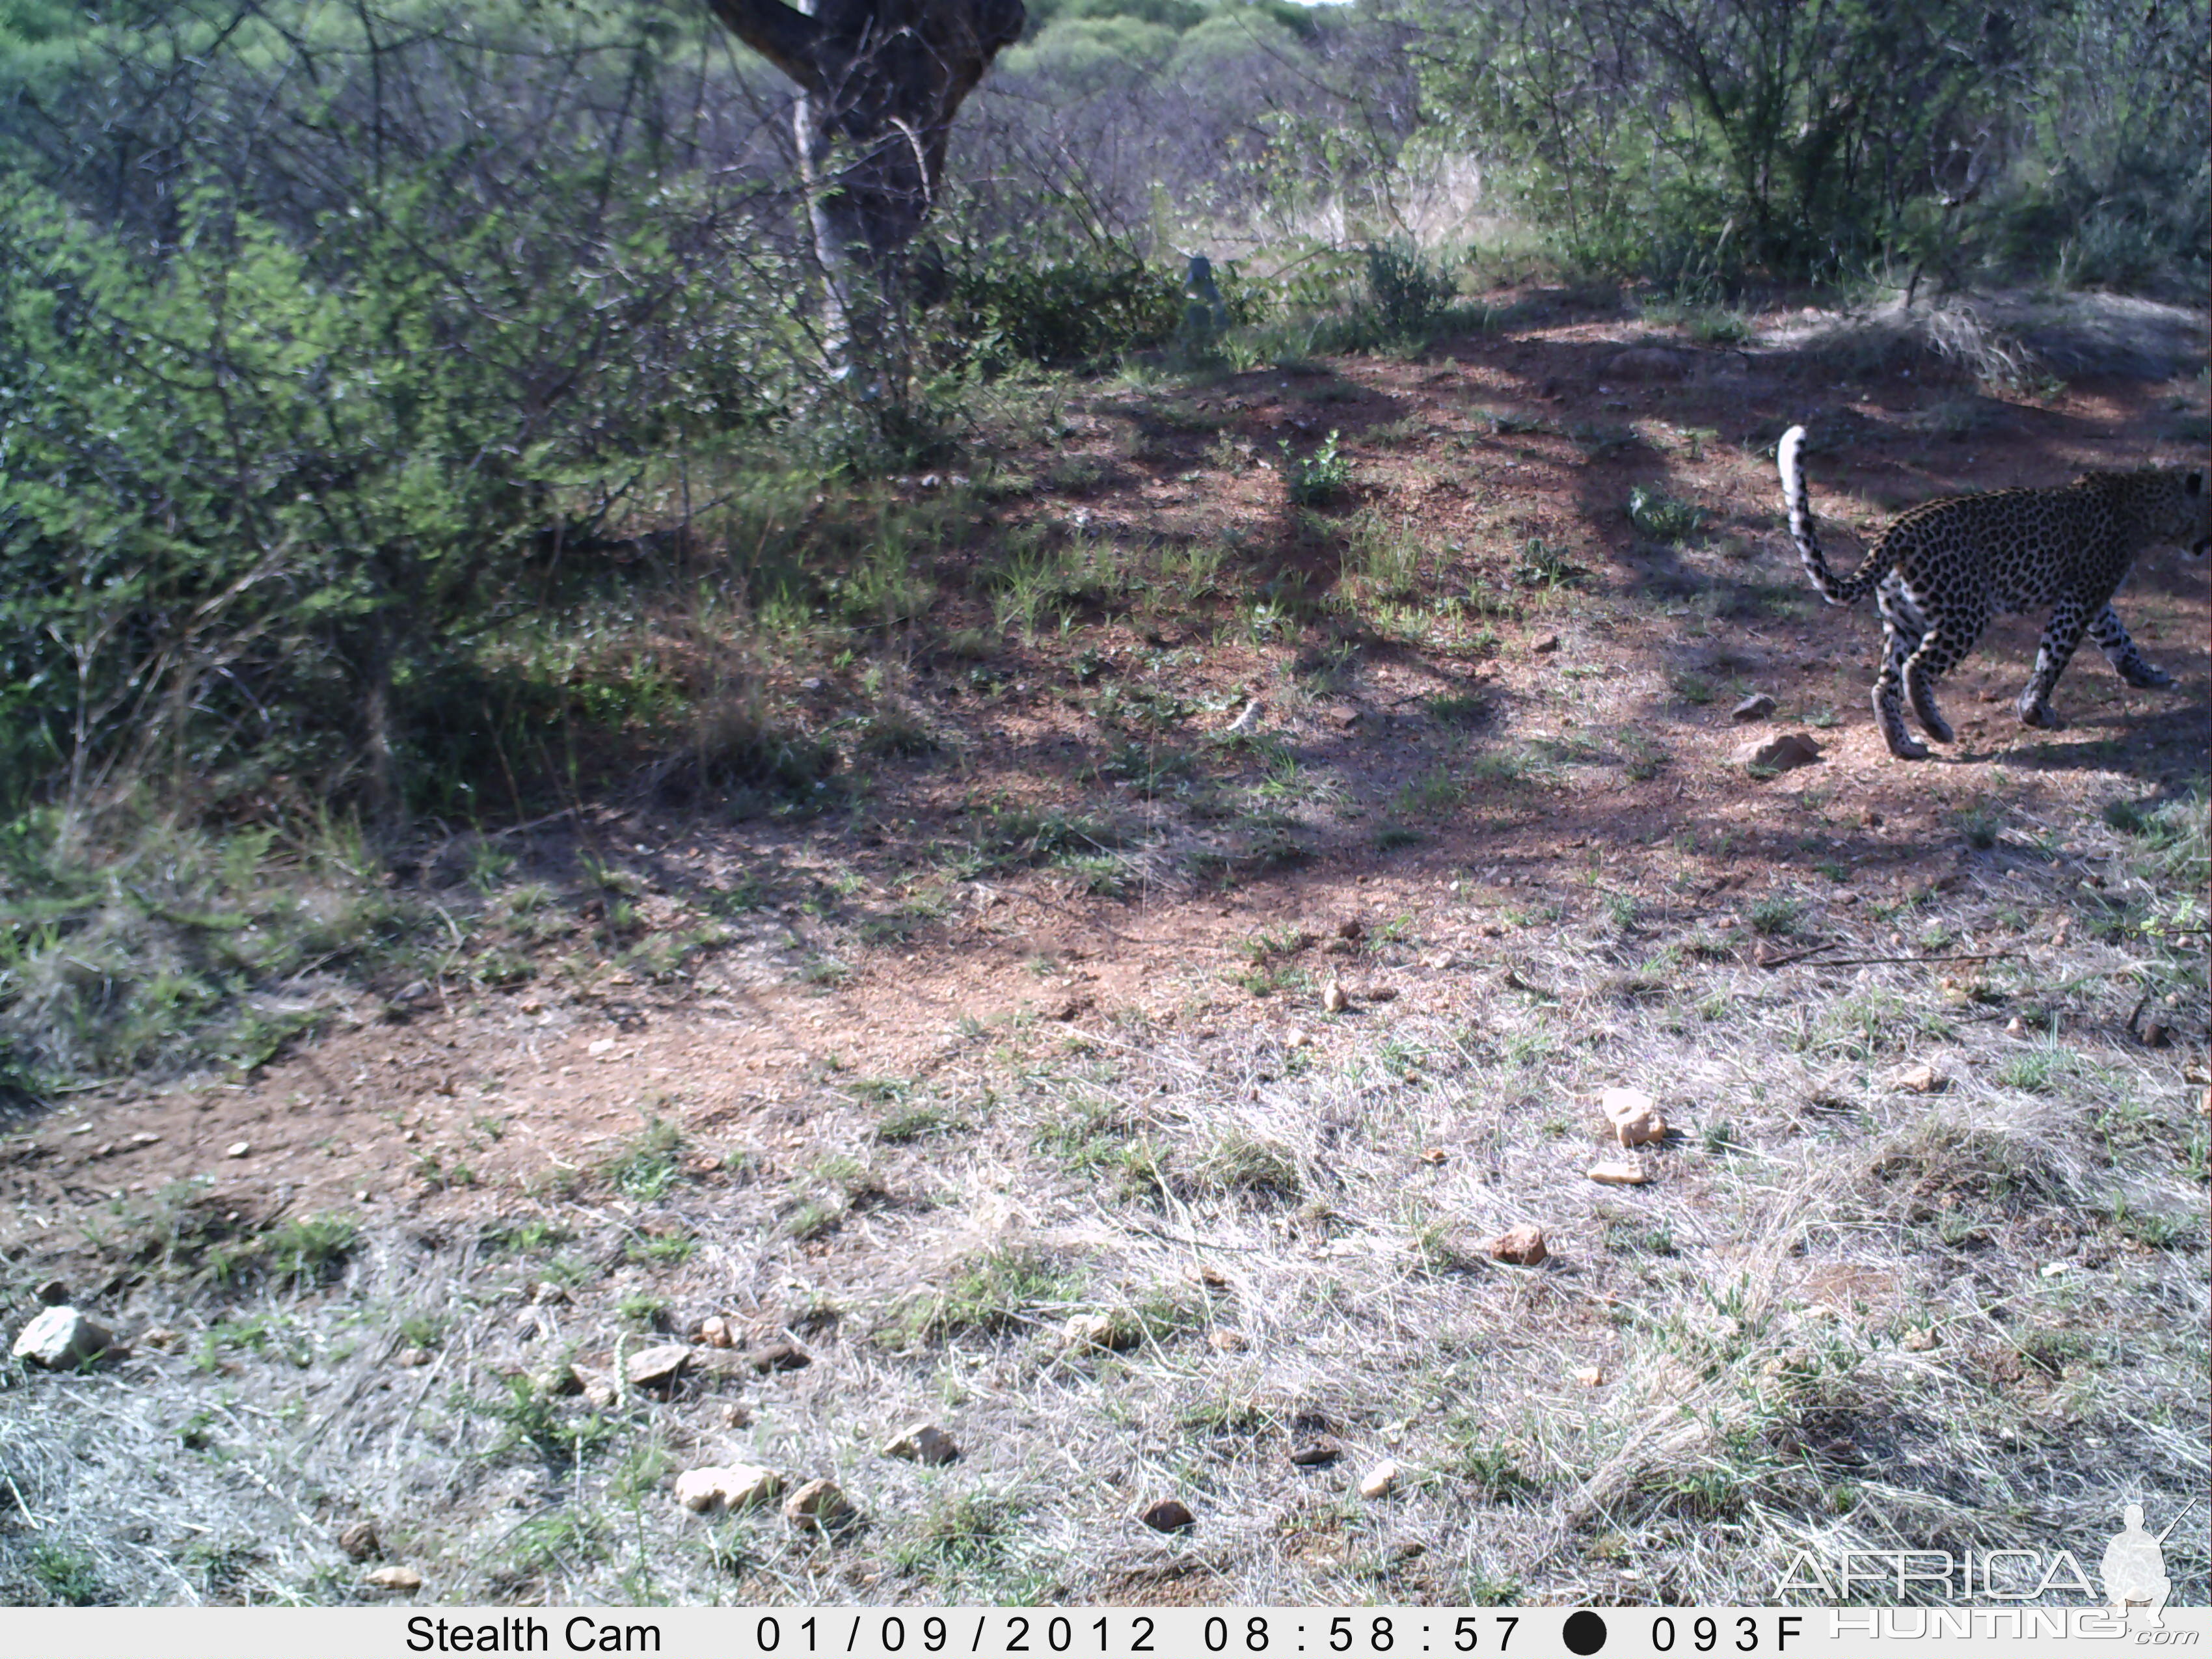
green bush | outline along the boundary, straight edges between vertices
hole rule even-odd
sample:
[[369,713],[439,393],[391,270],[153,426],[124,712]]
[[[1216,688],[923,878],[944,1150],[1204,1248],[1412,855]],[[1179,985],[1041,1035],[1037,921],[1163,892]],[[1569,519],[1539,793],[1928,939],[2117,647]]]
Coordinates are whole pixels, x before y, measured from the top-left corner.
[[1386,331],[1407,337],[1422,334],[1434,325],[1455,295],[1455,285],[1452,276],[1431,265],[1407,240],[1402,239],[1368,246],[1364,252],[1366,283],[1369,299]]
[[1161,347],[1175,337],[1184,316],[1185,301],[1180,277],[1134,260],[1088,256],[1031,265],[1006,243],[995,244],[966,270],[950,278],[950,295],[934,320],[940,349],[997,369],[1020,360],[1054,368],[1083,368],[1108,363],[1128,351]]

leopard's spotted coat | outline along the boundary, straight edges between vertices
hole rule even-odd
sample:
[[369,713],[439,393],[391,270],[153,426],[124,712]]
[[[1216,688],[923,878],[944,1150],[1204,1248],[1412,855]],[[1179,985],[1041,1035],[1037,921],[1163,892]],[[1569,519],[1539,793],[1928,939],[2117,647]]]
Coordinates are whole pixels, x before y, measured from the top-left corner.
[[1948,744],[1954,735],[1934,702],[1934,684],[1965,658],[1996,612],[2052,609],[2033,673],[2016,705],[2020,719],[2030,726],[2057,728],[2064,724],[2047,700],[2085,632],[2093,635],[2118,674],[2132,686],[2160,689],[2172,678],[2142,658],[2110,603],[2136,556],[2154,545],[2181,545],[2198,557],[2212,548],[2212,503],[2204,471],[2172,469],[2087,473],[2062,488],[2012,489],[1936,500],[1911,508],[1891,521],[1856,573],[1840,578],[1830,571],[1814,531],[1799,455],[1806,431],[1796,426],[1784,435],[1777,453],[1791,534],[1810,580],[1829,603],[1850,604],[1875,590],[1884,623],[1884,650],[1871,701],[1887,747],[1899,758],[1924,758],[1929,751],[1909,735],[1902,715],[1905,699],[1929,737]]

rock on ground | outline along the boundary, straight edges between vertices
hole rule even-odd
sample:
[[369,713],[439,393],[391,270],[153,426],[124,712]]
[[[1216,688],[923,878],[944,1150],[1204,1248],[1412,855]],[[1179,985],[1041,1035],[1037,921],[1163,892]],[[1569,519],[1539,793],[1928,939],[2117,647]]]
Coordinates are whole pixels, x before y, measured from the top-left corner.
[[1514,1227],[1490,1241],[1486,1248],[1492,1259],[1515,1265],[1534,1266],[1547,1259],[1549,1253],[1544,1235],[1540,1229],[1532,1224],[1523,1224]]
[[112,1334],[75,1308],[65,1304],[47,1307],[22,1328],[13,1344],[13,1355],[48,1370],[72,1369],[98,1357],[113,1346]]
[[1631,1088],[1610,1088],[1602,1092],[1601,1106],[1623,1147],[1663,1140],[1668,1131],[1667,1122],[1649,1095]]
[[772,1499],[781,1488],[781,1478],[773,1471],[758,1466],[739,1464],[697,1468],[678,1474],[675,1485],[675,1498],[684,1508],[696,1514],[742,1509]]
[[625,1377],[632,1386],[648,1388],[665,1387],[672,1383],[690,1362],[690,1350],[684,1344],[665,1344],[645,1349],[628,1356],[624,1366]]
[[1821,758],[1822,750],[1814,740],[1801,733],[1788,733],[1745,745],[1735,751],[1735,763],[1747,768],[1778,773],[1814,763]]
[[1649,1183],[1650,1176],[1639,1164],[1622,1162],[1608,1162],[1594,1165],[1588,1172],[1589,1179],[1601,1184],[1619,1185],[1641,1185]]
[[1357,1491],[1363,1498],[1375,1500],[1389,1495],[1397,1484],[1401,1475],[1400,1467],[1395,1462],[1386,1461],[1370,1468],[1360,1479]]
[[887,1442],[883,1449],[885,1455],[933,1466],[951,1463],[960,1455],[959,1447],[951,1436],[935,1425],[926,1421],[911,1425]]
[[796,1528],[827,1532],[854,1519],[855,1511],[839,1487],[828,1479],[814,1479],[801,1485],[786,1498],[781,1510],[786,1520]]

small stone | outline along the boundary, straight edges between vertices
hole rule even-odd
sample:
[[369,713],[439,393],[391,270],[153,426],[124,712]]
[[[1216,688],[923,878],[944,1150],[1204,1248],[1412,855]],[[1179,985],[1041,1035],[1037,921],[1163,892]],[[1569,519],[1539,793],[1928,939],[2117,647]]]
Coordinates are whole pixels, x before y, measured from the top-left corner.
[[1066,1346],[1072,1348],[1115,1350],[1129,1346],[1129,1336],[1109,1316],[1099,1314],[1079,1314],[1070,1317],[1062,1327],[1062,1336]]
[[614,1407],[619,1395],[611,1379],[599,1374],[574,1367],[573,1372],[582,1396],[594,1409],[605,1410]]
[[700,1338],[704,1344],[720,1349],[726,1349],[734,1346],[735,1336],[729,1321],[720,1315],[713,1315],[703,1320],[700,1330]]
[[1947,1086],[1947,1079],[1931,1065],[1923,1063],[1912,1067],[1899,1075],[1895,1083],[1895,1090],[1926,1095],[1942,1092]]
[[1364,923],[1357,918],[1349,918],[1340,922],[1334,930],[1336,938],[1348,941],[1356,941],[1364,935]]
[[627,1357],[623,1370],[629,1385],[644,1388],[665,1388],[672,1384],[691,1359],[690,1350],[684,1344],[666,1344],[644,1349]]
[[422,1347],[410,1346],[398,1350],[393,1356],[393,1364],[402,1368],[412,1369],[428,1365],[431,1360],[431,1354]]
[[604,1037],[592,1041],[587,1044],[586,1052],[588,1055],[598,1056],[610,1053],[616,1047],[616,1040],[611,1037]]
[[532,1291],[532,1301],[538,1305],[565,1304],[572,1301],[571,1292],[563,1285],[550,1280],[538,1282]]
[[933,1467],[951,1463],[960,1456],[959,1448],[951,1436],[933,1423],[923,1421],[910,1425],[885,1443],[884,1455]]
[[240,1140],[230,1145],[225,1151],[224,1157],[234,1159],[243,1158],[250,1153],[251,1146],[249,1141]]
[[1421,1161],[1434,1165],[1441,1165],[1449,1161],[1449,1154],[1444,1148],[1431,1147],[1424,1150],[1419,1155]]
[[786,1520],[793,1526],[818,1532],[830,1532],[854,1518],[854,1510],[835,1483],[823,1478],[805,1481],[786,1498],[781,1510]]
[[1530,647],[1531,654],[1548,654],[1559,650],[1560,644],[1559,636],[1555,633],[1543,635],[1534,642]]
[[1401,1473],[1400,1466],[1394,1461],[1386,1461],[1370,1468],[1359,1480],[1357,1489],[1360,1497],[1370,1500],[1379,1499],[1389,1494],[1398,1483]]
[[1285,1048],[1293,1050],[1304,1048],[1311,1041],[1309,1034],[1301,1030],[1294,1030],[1287,1034],[1284,1040]]
[[1532,1224],[1522,1224],[1489,1241],[1486,1248],[1492,1259],[1515,1265],[1534,1266],[1545,1261],[1549,1254],[1544,1236],[1540,1229]]
[[381,1546],[373,1523],[366,1519],[354,1521],[341,1530],[337,1541],[339,1548],[352,1559],[359,1561],[378,1558],[381,1553]]
[[811,1364],[811,1357],[796,1344],[787,1340],[778,1340],[748,1350],[744,1356],[745,1362],[759,1373],[800,1369]]
[[1648,1094],[1628,1088],[1608,1088],[1601,1096],[1601,1106],[1623,1148],[1665,1140],[1669,1127]]
[[1605,1379],[1602,1369],[1596,1365],[1588,1365],[1577,1368],[1573,1373],[1576,1381],[1583,1386],[1592,1388],[1601,1386]]
[[1227,1353],[1243,1352],[1250,1346],[1249,1339],[1239,1331],[1220,1327],[1210,1332],[1207,1340],[1210,1346],[1218,1352]]
[[2004,1029],[2008,1035],[2017,1036],[2025,1036],[2027,1030],[2025,1023],[2019,1016],[2014,1016],[2008,1020]]
[[2141,1039],[2144,1046],[2154,1048],[2165,1048],[2170,1041],[2170,1029],[2162,1019],[2153,1017],[2145,1021],[2141,1029]]
[[1294,1446],[1288,1454],[1290,1462],[1296,1467],[1306,1468],[1326,1467],[1338,1462],[1343,1455],[1343,1447],[1333,1438],[1323,1437],[1314,1440]]
[[1229,1287],[1230,1280],[1221,1269],[1211,1263],[1200,1263],[1188,1269],[1188,1276],[1194,1282],[1208,1290],[1222,1290]]
[[1939,1337],[1934,1329],[1915,1329],[1907,1332],[1901,1340],[1901,1345],[1905,1350],[1912,1352],[1926,1352],[1938,1346]]
[[1645,1185],[1650,1178],[1640,1164],[1621,1162],[1607,1162],[1592,1166],[1588,1172],[1589,1178],[1601,1184],[1616,1185]]
[[138,1340],[141,1345],[155,1350],[163,1351],[179,1346],[183,1340],[179,1332],[167,1327],[154,1327],[141,1334]]
[[92,1360],[113,1346],[113,1334],[67,1304],[48,1307],[27,1323],[13,1343],[13,1355],[48,1370],[72,1369]]
[[1195,1524],[1195,1516],[1181,1499],[1167,1498],[1156,1500],[1139,1511],[1138,1517],[1145,1525],[1157,1531],[1170,1532],[1188,1528]]
[[57,1306],[67,1304],[70,1300],[70,1291],[65,1282],[58,1279],[51,1279],[37,1285],[34,1294],[40,1304],[48,1306]]
[[365,1582],[373,1588],[401,1592],[410,1592],[421,1588],[423,1581],[418,1571],[406,1566],[388,1566],[372,1571],[366,1577]]
[[1771,696],[1763,693],[1756,693],[1746,697],[1731,709],[1731,720],[1740,724],[1765,719],[1774,713],[1778,705]]
[[708,1466],[680,1473],[675,1483],[675,1499],[686,1510],[694,1513],[711,1513],[743,1509],[773,1499],[781,1489],[781,1478],[773,1471],[757,1465]]
[[1344,1012],[1349,1006],[1349,999],[1340,983],[1332,981],[1325,990],[1322,1000],[1324,1011],[1333,1013]]
[[1747,744],[1737,750],[1735,757],[1736,763],[1752,769],[1777,773],[1796,769],[1820,760],[1822,750],[1814,740],[1801,733],[1790,733]]
[[519,1005],[520,1012],[526,1015],[535,1015],[544,1012],[544,1005],[541,1000],[532,998],[524,1000]]

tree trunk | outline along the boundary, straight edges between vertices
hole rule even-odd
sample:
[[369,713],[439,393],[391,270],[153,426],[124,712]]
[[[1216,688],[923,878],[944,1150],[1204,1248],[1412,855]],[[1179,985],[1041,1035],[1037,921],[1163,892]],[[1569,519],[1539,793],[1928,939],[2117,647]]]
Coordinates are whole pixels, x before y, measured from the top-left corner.
[[939,186],[951,125],[961,104],[1000,51],[1018,39],[1027,17],[1020,0],[800,0],[799,9],[775,0],[706,0],[720,21],[793,80],[801,93],[795,113],[796,134],[816,252],[824,275],[833,354],[846,370],[878,374],[884,367],[908,246],[928,214]]

